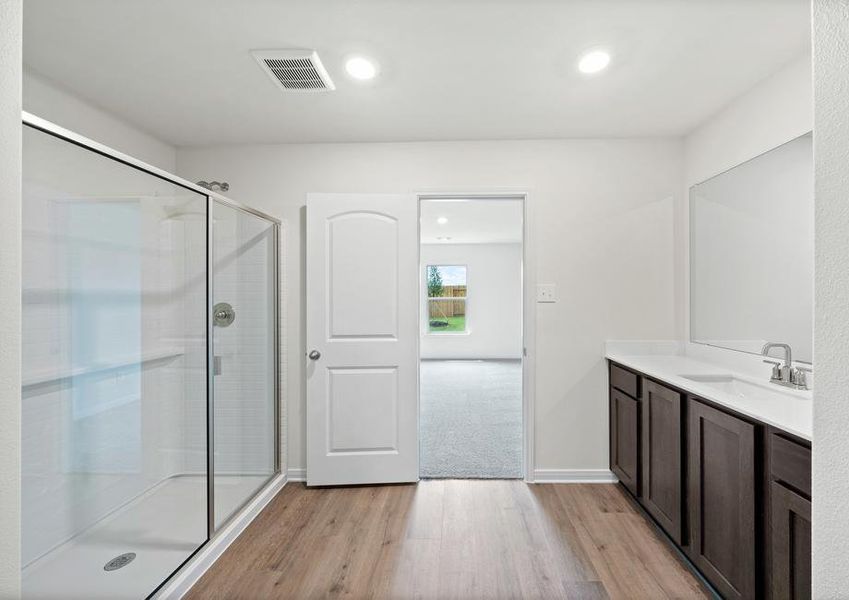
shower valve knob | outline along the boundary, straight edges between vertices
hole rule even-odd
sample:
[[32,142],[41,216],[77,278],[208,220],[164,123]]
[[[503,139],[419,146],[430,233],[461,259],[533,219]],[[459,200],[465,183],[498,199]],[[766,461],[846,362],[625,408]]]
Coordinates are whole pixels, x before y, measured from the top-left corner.
[[228,327],[235,319],[235,312],[233,308],[230,304],[223,302],[216,304],[213,308],[213,317],[214,325],[220,327]]

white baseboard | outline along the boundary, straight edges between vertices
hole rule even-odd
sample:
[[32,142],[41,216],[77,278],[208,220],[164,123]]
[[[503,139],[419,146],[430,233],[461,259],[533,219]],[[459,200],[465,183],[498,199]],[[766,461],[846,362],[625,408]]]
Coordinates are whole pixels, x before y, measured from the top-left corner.
[[536,469],[534,472],[534,483],[617,483],[618,479],[609,469],[600,469],[596,470],[588,469]]
[[421,362],[434,361],[446,361],[457,362],[464,361],[468,362],[479,361],[518,361],[522,359],[521,353],[520,355],[498,356],[476,356],[472,357],[466,356],[453,356],[449,355],[445,356],[436,356],[420,357]]
[[287,477],[288,481],[297,482],[301,482],[306,481],[306,468],[293,467],[288,469],[287,473]]
[[261,511],[287,483],[286,475],[280,474],[268,483],[262,491],[210,541],[176,574],[152,597],[158,600],[177,600],[183,597],[200,578],[208,570],[230,545],[247,527]]
[[[533,474],[533,483],[617,483],[618,479],[610,470],[604,469],[568,469],[564,470],[558,469],[536,469]],[[287,474],[287,480],[291,482],[301,482],[306,481],[306,468],[293,467],[288,469]]]

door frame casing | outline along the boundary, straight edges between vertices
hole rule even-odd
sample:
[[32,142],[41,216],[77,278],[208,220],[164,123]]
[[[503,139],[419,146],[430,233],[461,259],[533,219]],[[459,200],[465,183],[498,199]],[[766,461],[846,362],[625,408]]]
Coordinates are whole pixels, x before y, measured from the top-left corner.
[[[416,192],[420,221],[422,200],[520,200],[523,208],[522,271],[522,345],[523,349],[522,364],[523,436],[523,480],[528,483],[534,483],[534,437],[535,347],[536,304],[535,300],[536,278],[536,266],[530,232],[532,217],[530,194],[526,189],[501,188],[489,190],[461,191],[430,190]],[[418,232],[419,240],[418,270],[421,270],[421,227],[419,222]],[[417,352],[419,363],[421,363],[421,334],[417,340]],[[421,302],[418,302],[418,323],[422,323]],[[420,381],[419,383],[417,404],[420,404]]]

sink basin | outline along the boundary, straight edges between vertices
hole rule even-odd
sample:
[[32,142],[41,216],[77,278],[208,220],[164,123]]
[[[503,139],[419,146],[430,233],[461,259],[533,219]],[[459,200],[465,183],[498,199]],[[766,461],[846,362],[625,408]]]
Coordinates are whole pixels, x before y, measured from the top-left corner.
[[775,398],[775,394],[794,397],[800,397],[800,393],[785,389],[775,384],[766,383],[762,385],[738,378],[729,374],[700,374],[698,375],[681,375],[685,379],[705,385],[722,392],[734,396],[744,398],[769,400]]

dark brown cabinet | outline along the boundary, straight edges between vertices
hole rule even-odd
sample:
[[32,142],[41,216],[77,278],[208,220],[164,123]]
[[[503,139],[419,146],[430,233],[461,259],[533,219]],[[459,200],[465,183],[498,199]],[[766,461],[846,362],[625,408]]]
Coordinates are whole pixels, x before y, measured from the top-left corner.
[[640,442],[640,380],[638,374],[611,363],[609,372],[610,384],[610,467],[626,488],[637,497],[640,492]]
[[786,486],[796,490],[803,496],[810,498],[811,494],[811,450],[809,446],[792,440],[780,433],[772,431],[769,436],[769,448],[771,480],[780,482]]
[[639,495],[639,401],[616,389],[611,389],[610,400],[611,437],[610,452],[611,469],[623,484],[635,495]]
[[811,598],[811,449],[807,442],[795,440],[777,430],[771,430],[768,437],[769,493],[767,548],[770,564],[768,568],[768,587],[770,600],[802,600]]
[[609,375],[611,387],[615,388],[629,396],[636,399],[640,397],[640,377],[635,373],[611,363]]
[[811,598],[811,502],[807,499],[779,483],[772,481],[770,490],[771,500],[771,536],[772,562],[770,587],[772,600],[801,600]]
[[610,367],[610,468],[645,511],[689,559],[690,567],[699,572],[724,599],[804,600],[811,597],[811,444],[789,433],[694,396],[611,362]]
[[724,598],[746,599],[755,598],[757,585],[756,504],[755,425],[695,400],[689,402],[688,434],[690,535],[690,558],[699,569]]
[[682,473],[682,439],[681,408],[682,398],[680,393],[653,381],[644,381],[642,407],[642,504],[677,544],[682,544],[682,508],[683,504]]

